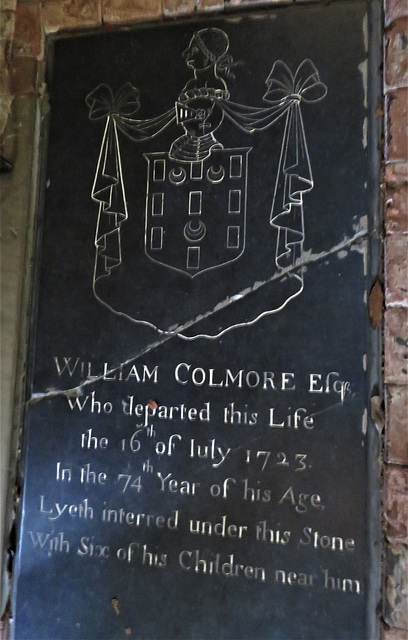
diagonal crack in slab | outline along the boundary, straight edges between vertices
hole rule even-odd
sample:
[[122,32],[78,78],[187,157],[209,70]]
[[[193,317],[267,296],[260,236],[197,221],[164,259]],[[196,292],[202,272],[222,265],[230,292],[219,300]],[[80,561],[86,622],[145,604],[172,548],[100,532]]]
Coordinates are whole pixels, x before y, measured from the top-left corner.
[[173,329],[153,342],[148,344],[135,355],[109,370],[98,376],[86,379],[77,386],[66,389],[51,389],[44,392],[33,393],[27,401],[26,406],[36,403],[46,398],[51,398],[59,396],[77,397],[82,395],[84,389],[102,380],[108,375],[113,375],[122,368],[130,365],[145,355],[154,351],[160,346],[177,337],[183,332],[205,319],[210,317],[219,311],[235,303],[272,282],[276,281],[308,265],[325,259],[341,251],[367,236],[368,232],[365,228],[357,232],[352,236],[346,238],[328,250],[323,251],[298,260],[294,265],[283,269],[263,281],[258,281],[243,291],[228,297],[209,310]]

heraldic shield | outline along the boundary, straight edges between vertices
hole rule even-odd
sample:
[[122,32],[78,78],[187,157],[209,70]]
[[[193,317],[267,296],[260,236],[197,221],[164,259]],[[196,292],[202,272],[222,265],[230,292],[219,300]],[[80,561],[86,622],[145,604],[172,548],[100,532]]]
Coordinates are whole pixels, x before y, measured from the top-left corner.
[[226,264],[238,259],[245,250],[248,154],[251,147],[230,149],[213,149],[211,155],[205,160],[188,162],[175,160],[165,152],[143,154],[148,163],[145,227],[145,253],[151,260],[186,274],[191,277]]
[[[163,333],[176,334],[186,340],[217,338],[233,328],[253,324],[266,315],[277,313],[304,290],[304,274],[302,266],[305,233],[304,196],[313,189],[314,184],[302,113],[303,106],[319,102],[325,98],[327,90],[314,63],[306,57],[294,71],[280,59],[262,70],[271,69],[265,79],[266,91],[254,106],[243,103],[231,68],[237,66],[229,52],[229,35],[221,29],[211,26],[198,30],[190,29],[182,56],[190,76],[167,110],[163,111],[167,100],[160,83],[156,88],[162,112],[138,118],[141,102],[139,89],[128,81],[115,92],[105,83],[98,85],[86,98],[91,120],[106,120],[91,195],[99,207],[95,236],[94,296],[111,311]],[[255,68],[247,79],[255,92],[261,79]],[[129,142],[142,145],[136,159],[131,160]],[[130,174],[134,177],[128,199],[124,185]],[[142,164],[147,162],[146,188]],[[246,146],[247,136],[252,136],[253,146]],[[224,136],[233,136],[230,143],[223,144]],[[263,294],[249,295],[261,286]],[[152,141],[161,136],[163,147]],[[144,295],[147,282],[152,295]],[[231,100],[231,88],[238,97]],[[125,154],[121,154],[121,144],[125,145]],[[275,134],[268,132],[276,124]]]

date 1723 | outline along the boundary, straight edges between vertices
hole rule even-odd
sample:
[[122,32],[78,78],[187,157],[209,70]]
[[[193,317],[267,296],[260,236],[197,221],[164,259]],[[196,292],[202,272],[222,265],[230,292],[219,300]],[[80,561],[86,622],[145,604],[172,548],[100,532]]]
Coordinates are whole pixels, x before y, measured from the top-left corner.
[[245,461],[247,464],[258,463],[261,467],[261,472],[265,471],[268,467],[274,466],[278,467],[289,468],[297,472],[302,472],[312,467],[307,461],[307,454],[299,453],[292,454],[289,458],[285,452],[279,452],[275,453],[271,451],[259,450],[253,451],[247,448]]

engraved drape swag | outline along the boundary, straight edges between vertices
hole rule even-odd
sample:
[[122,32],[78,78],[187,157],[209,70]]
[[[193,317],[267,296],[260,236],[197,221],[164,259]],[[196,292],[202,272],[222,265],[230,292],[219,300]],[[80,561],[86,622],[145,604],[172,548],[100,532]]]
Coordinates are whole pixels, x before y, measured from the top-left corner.
[[[266,81],[267,90],[262,99],[268,106],[253,107],[235,103],[226,98],[211,97],[233,123],[243,131],[251,134],[266,130],[286,115],[286,119],[270,215],[270,224],[278,229],[278,242],[276,254],[276,265],[281,268],[292,265],[301,256],[304,234],[303,194],[313,189],[313,179],[301,111],[301,103],[315,103],[324,98],[328,90],[320,80],[317,69],[310,60],[304,60],[294,75],[283,61],[275,62]],[[120,226],[128,217],[121,163],[118,131],[135,142],[142,142],[156,137],[176,119],[175,107],[155,118],[139,120],[132,117],[140,108],[139,91],[128,82],[115,95],[107,84],[100,85],[86,98],[91,120],[107,119],[92,190],[92,199],[99,204],[99,215],[95,240],[97,253],[95,266],[94,283],[102,276],[109,276],[112,269],[121,264]]]

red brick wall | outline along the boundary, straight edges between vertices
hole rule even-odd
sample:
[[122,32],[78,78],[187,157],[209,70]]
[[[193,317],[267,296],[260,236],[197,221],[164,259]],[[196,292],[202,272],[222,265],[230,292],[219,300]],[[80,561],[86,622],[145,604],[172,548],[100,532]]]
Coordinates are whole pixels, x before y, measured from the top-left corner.
[[[385,264],[384,370],[386,417],[384,456],[384,589],[382,607],[384,640],[408,640],[408,582],[407,573],[408,531],[408,338],[407,330],[408,310],[408,278],[407,255],[408,231],[408,152],[407,129],[408,79],[408,0],[386,0],[384,32],[384,91],[385,95],[383,188],[385,217]],[[3,0],[0,17],[0,136],[4,130],[13,96],[41,92],[37,72],[44,60],[44,35],[58,31],[126,24],[133,22],[210,12],[221,12],[226,7],[289,4],[286,0],[46,0],[40,2],[35,0]]]
[[384,175],[385,238],[385,311],[384,326],[386,423],[384,461],[384,512],[385,558],[383,612],[385,625],[384,636],[385,640],[405,640],[408,636],[408,572],[407,565],[408,543],[408,333],[407,329],[408,311],[408,148],[407,125],[408,83],[408,3],[404,0],[386,0],[384,44],[385,63],[384,74],[385,114]]

